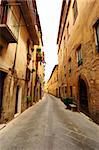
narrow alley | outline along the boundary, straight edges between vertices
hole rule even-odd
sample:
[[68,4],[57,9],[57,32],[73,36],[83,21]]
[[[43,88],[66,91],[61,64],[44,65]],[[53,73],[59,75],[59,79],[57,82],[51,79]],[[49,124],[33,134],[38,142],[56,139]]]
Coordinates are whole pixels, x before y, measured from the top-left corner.
[[0,150],[99,150],[99,0],[25,0],[0,0]]
[[65,105],[57,98],[53,96],[46,94],[45,94],[42,100],[37,103],[35,104],[37,105],[32,106],[24,112],[18,117],[9,122],[4,129],[0,130],[0,150],[98,150],[99,148],[99,140],[98,142],[99,136],[99,127],[83,114],[78,112],[73,112],[69,110],[65,109]]

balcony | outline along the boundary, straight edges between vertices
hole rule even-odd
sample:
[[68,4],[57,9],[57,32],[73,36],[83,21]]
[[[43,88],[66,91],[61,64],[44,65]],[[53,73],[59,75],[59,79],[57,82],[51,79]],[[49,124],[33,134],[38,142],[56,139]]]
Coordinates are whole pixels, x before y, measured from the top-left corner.
[[17,43],[17,39],[16,38],[10,29],[7,24],[0,24],[0,40],[1,38],[5,39],[8,44],[11,43]]
[[[14,32],[11,32],[14,30],[7,24],[8,14],[8,9],[9,9],[8,5],[5,4],[7,3],[0,5],[0,40],[2,38],[3,39],[8,43],[17,43],[17,39],[15,35],[14,36]],[[13,16],[12,17],[13,19]]]

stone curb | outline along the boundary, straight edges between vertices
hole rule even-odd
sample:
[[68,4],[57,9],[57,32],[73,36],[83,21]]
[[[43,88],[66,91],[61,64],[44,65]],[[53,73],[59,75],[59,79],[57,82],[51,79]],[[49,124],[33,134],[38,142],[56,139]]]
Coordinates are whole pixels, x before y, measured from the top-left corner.
[[0,130],[2,130],[5,126],[6,128],[6,124],[0,124]]

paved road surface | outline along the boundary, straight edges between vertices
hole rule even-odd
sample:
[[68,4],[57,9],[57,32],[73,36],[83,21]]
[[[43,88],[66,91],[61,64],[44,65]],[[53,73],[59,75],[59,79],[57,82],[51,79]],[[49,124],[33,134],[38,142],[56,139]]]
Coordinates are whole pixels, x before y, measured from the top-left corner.
[[9,123],[8,123],[6,127],[0,131],[0,150],[99,150],[99,126],[94,123],[87,118],[89,117],[87,117],[81,113],[76,112],[72,112],[68,110],[65,109],[65,107],[62,102],[58,99],[52,96],[45,94],[43,100],[39,102],[35,105],[27,110],[18,117]]

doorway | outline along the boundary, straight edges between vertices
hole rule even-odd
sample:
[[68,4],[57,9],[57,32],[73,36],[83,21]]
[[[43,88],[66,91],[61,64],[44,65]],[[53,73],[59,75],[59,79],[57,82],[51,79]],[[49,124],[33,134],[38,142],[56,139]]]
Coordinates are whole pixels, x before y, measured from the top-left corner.
[[15,114],[20,113],[21,113],[21,104],[22,92],[22,88],[21,88],[18,86],[17,85],[16,91],[16,95],[15,108]]
[[2,110],[2,106],[3,94],[4,82],[4,81],[6,77],[7,73],[6,73],[2,71],[0,71],[0,119],[1,117]]
[[61,90],[60,92],[61,87],[59,87],[59,99],[61,96]]
[[83,79],[79,79],[79,93],[80,107],[81,111],[88,115],[89,114],[88,101],[88,91],[87,86],[84,80]]

